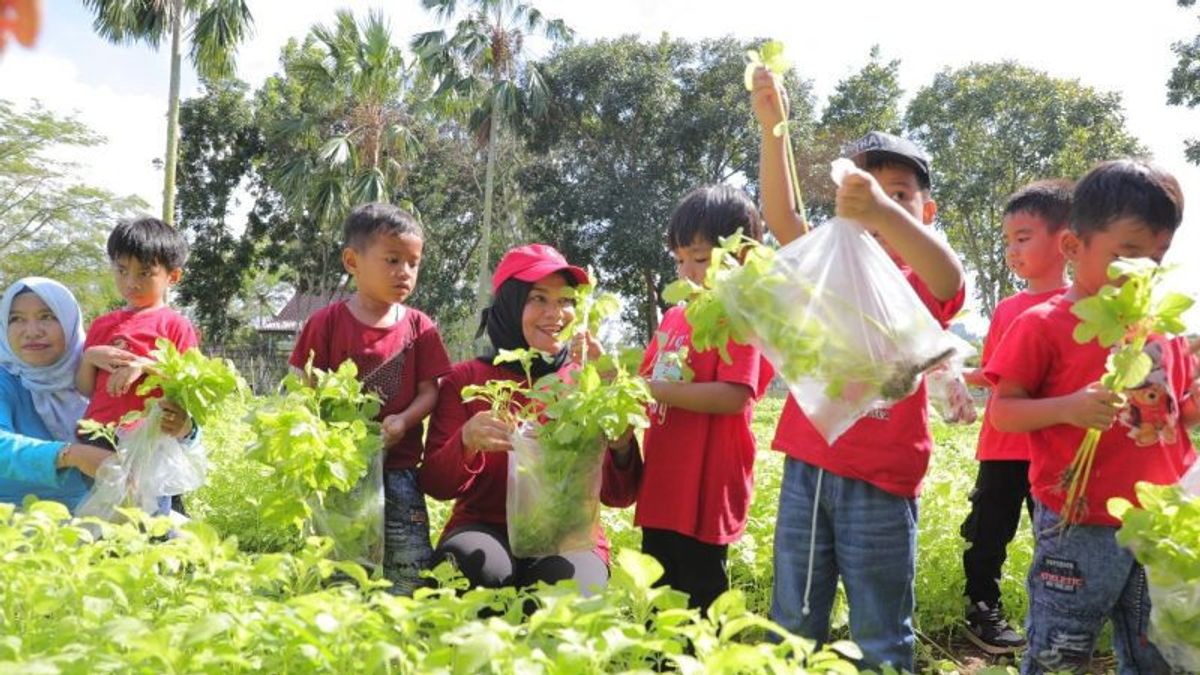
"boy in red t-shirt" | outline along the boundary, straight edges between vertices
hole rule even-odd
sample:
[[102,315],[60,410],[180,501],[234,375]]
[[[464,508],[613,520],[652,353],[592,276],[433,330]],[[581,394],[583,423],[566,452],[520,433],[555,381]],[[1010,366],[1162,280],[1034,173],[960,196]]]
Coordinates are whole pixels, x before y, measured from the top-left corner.
[[[1118,257],[1162,259],[1182,219],[1182,191],[1176,179],[1165,171],[1139,161],[1123,160],[1100,164],[1079,182],[1074,192],[1069,231],[1062,235],[1062,248],[1074,271],[1073,286],[1065,293],[1025,312],[1014,322],[984,370],[993,387],[992,422],[999,431],[1030,434],[1030,484],[1035,503],[1035,554],[1026,584],[1030,600],[1025,629],[1029,643],[1022,666],[1022,673],[1086,669],[1106,618],[1114,621],[1113,640],[1120,672],[1169,672],[1164,660],[1146,636],[1150,608],[1144,569],[1114,537],[1120,522],[1108,514],[1106,504],[1114,496],[1137,502],[1134,483],[1175,484],[1196,458],[1186,430],[1200,419],[1192,387],[1194,366],[1185,339],[1151,338],[1144,349],[1154,365],[1143,383],[1120,398],[1099,385],[1110,352],[1095,341],[1079,345],[1072,336],[1079,319],[1070,311],[1075,301],[1095,295],[1108,282],[1107,268]],[[1082,520],[1067,527],[1059,516],[1066,499],[1060,482],[1088,428],[1105,430],[1095,452]]]
[[[828,638],[830,616],[840,575],[847,593],[851,637],[863,651],[863,666],[875,669],[888,662],[896,669],[913,670],[913,622],[918,493],[933,445],[929,430],[926,391],[923,383],[914,394],[888,408],[875,410],[860,420],[830,446],[789,396],[772,445],[787,454],[781,488],[774,547],[775,571],[771,617],[787,629],[820,642]],[[837,215],[861,223],[876,237],[934,317],[945,326],[960,309],[964,299],[964,274],[955,253],[930,228],[938,210],[930,194],[929,158],[911,142],[886,133],[871,132],[842,150],[860,168],[844,178],[836,197]],[[754,75],[753,105],[763,133],[760,167],[764,215],[773,234],[784,246],[804,234],[809,226],[796,210],[783,139],[773,133],[781,118],[781,93],[773,76],[761,67]]]
[[385,449],[385,575],[393,584],[393,592],[410,595],[421,583],[420,573],[432,555],[425,498],[417,486],[417,469],[423,454],[423,422],[437,403],[437,379],[451,371],[449,358],[435,323],[423,313],[403,304],[416,286],[425,235],[418,222],[403,209],[380,202],[358,206],[344,223],[343,265],[357,287],[350,299],[336,302],[314,313],[306,323],[290,357],[290,366],[302,370],[311,357],[313,366],[324,370],[335,369],[347,359],[353,360],[365,390],[377,394],[383,402],[379,415]]
[[[717,350],[698,352],[691,349],[691,329],[680,306],[667,311],[647,350],[641,368],[655,399],[650,427],[645,431],[643,476],[638,495],[635,523],[643,529],[642,551],[655,557],[665,567],[661,583],[690,594],[689,606],[704,610],[728,588],[727,547],[744,532],[752,492],[755,443],[750,424],[754,401],[763,395],[774,372],[756,348],[729,343],[730,364],[723,361]],[[761,238],[761,222],[755,207],[743,192],[724,185],[702,187],[688,194],[677,207],[668,226],[667,239],[679,276],[703,285],[715,244],[738,231],[756,240]],[[691,380],[684,377],[684,366],[692,372]]]
[[[91,400],[83,417],[105,424],[116,423],[128,412],[142,410],[146,396],[137,395],[137,386],[151,364],[148,358],[159,338],[169,339],[180,352],[199,345],[196,331],[188,320],[166,304],[167,291],[180,280],[188,252],[187,241],[180,232],[156,218],[145,217],[119,223],[110,234],[106,247],[118,290],[126,302],[126,306],[95,319],[89,328],[76,378],[77,389]],[[162,432],[180,438],[194,437],[196,431],[190,419],[180,406],[163,398]],[[161,500],[160,508],[164,513],[171,508],[183,513],[182,500],[177,496]]]
[[[1002,611],[999,582],[1007,547],[1019,526],[1022,502],[1032,511],[1028,480],[1029,458],[1028,437],[1024,434],[1004,434],[991,425],[990,408],[984,414],[977,447],[978,473],[970,498],[971,510],[960,530],[969,545],[962,556],[966,582],[965,591],[969,604],[966,614],[968,639],[990,654],[1012,653],[1026,644],[1023,638],[1010,626]],[[1027,287],[999,302],[993,312],[981,357],[981,369],[965,374],[970,384],[991,388],[982,371],[1013,320],[1027,309],[1065,292],[1068,283],[1065,271],[1066,262],[1059,245],[1060,236],[1067,223],[1073,186],[1070,181],[1059,179],[1034,182],[1012,194],[1005,206],[1002,222],[1008,267]]]

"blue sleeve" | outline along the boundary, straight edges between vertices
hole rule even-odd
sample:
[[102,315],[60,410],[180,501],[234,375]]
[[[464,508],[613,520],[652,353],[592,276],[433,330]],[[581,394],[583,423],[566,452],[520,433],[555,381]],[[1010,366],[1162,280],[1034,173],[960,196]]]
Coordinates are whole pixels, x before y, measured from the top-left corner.
[[56,466],[58,454],[67,443],[27,436],[17,431],[16,417],[21,409],[19,395],[15,388],[16,384],[7,378],[0,385],[0,478],[54,487],[59,487],[66,472],[60,472]]

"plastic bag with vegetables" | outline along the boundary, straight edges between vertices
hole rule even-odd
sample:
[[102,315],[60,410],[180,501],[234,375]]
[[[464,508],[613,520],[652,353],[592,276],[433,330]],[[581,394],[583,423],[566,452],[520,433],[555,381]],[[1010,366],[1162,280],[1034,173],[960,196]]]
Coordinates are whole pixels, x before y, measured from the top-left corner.
[[377,452],[368,461],[367,473],[348,491],[331,490],[320,500],[310,496],[313,532],[317,535],[329,537],[334,543],[334,556],[340,560],[349,560],[374,568],[381,567],[384,559],[385,500],[384,483],[384,452]]

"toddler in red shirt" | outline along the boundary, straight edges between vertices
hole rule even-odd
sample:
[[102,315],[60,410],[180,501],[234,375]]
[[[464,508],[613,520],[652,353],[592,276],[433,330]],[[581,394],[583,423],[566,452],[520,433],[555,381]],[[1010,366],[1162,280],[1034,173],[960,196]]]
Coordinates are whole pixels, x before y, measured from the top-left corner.
[[[752,492],[755,443],[750,424],[754,402],[764,394],[774,372],[755,347],[729,343],[730,363],[723,362],[717,350],[693,351],[690,328],[681,305],[668,310],[646,352],[641,369],[656,401],[644,439],[644,466],[634,522],[643,529],[642,551],[657,558],[664,568],[662,583],[690,594],[690,606],[705,609],[730,586],[727,573],[727,547],[744,532]],[[697,189],[687,195],[677,207],[668,226],[667,239],[679,276],[703,285],[715,244],[738,231],[758,241],[762,228],[758,212],[745,194],[729,186],[715,185]],[[684,364],[691,373],[690,381],[683,376]]]
[[[119,223],[110,234],[106,247],[118,291],[126,302],[126,306],[95,319],[89,328],[76,378],[77,389],[91,399],[83,417],[105,424],[116,423],[127,413],[143,409],[146,396],[137,395],[137,388],[151,362],[149,356],[159,338],[167,338],[180,352],[199,345],[198,335],[189,320],[166,304],[168,289],[179,282],[188,253],[188,244],[182,233],[157,218],[144,217]],[[163,433],[180,438],[194,439],[197,430],[183,408],[168,399],[161,399]],[[184,513],[182,500],[177,496],[161,499],[160,510],[164,513],[171,508]],[[88,443],[104,443],[89,438]]]
[[355,363],[365,390],[375,394],[383,401],[379,415],[385,449],[385,536],[384,575],[393,583],[392,592],[410,594],[421,584],[420,574],[432,554],[425,497],[417,487],[417,468],[423,455],[423,421],[437,404],[438,379],[450,371],[450,360],[435,323],[424,313],[403,304],[416,286],[425,236],[419,223],[405,211],[389,204],[371,203],[357,207],[344,223],[343,265],[357,287],[350,299],[333,303],[312,315],[304,326],[288,363],[301,370],[311,358],[313,366],[324,370],[335,369],[349,358]]
[[[996,397],[991,409],[993,425],[1000,431],[1029,434],[1031,492],[1035,501],[1035,551],[1027,582],[1029,608],[1026,620],[1027,647],[1021,673],[1088,670],[1095,643],[1106,620],[1114,622],[1113,639],[1120,672],[1169,672],[1169,668],[1146,634],[1150,609],[1145,570],[1115,538],[1118,521],[1106,512],[1108,499],[1121,496],[1137,504],[1134,486],[1139,480],[1163,485],[1177,482],[1197,459],[1186,430],[1200,419],[1193,390],[1194,365],[1185,339],[1151,338],[1144,348],[1153,365],[1144,382],[1121,398],[1099,385],[1110,352],[1095,341],[1079,345],[1072,336],[1079,319],[1070,311],[1074,302],[1092,296],[1108,283],[1107,268],[1118,257],[1162,259],[1182,219],[1182,191],[1176,179],[1161,169],[1139,161],[1123,160],[1100,164],[1081,180],[1074,191],[1069,230],[1062,235],[1062,250],[1074,269],[1074,282],[1067,292],[1029,310],[1016,319],[984,370]],[[1089,428],[1105,430],[1095,452],[1081,520],[1067,526],[1059,517],[1066,497],[1059,481]]]
[[[966,581],[965,592],[969,603],[966,615],[968,638],[989,654],[1007,654],[1024,646],[1025,642],[1009,623],[1002,612],[999,582],[1008,544],[1017,532],[1023,502],[1033,514],[1028,481],[1029,459],[1028,435],[999,433],[991,424],[990,401],[981,425],[977,447],[978,473],[970,498],[971,510],[960,530],[969,545],[962,557]],[[981,356],[981,369],[966,373],[967,381],[977,386],[991,388],[982,372],[1010,325],[1022,312],[1065,292],[1068,283],[1065,271],[1066,261],[1058,245],[1069,214],[1073,184],[1062,179],[1033,182],[1013,194],[1005,205],[1002,221],[1008,267],[1027,287],[999,302],[994,309]]]

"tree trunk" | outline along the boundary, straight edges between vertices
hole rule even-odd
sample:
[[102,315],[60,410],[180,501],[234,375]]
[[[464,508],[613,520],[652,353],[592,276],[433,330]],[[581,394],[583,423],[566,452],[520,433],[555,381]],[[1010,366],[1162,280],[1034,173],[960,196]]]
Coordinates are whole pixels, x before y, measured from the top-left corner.
[[476,301],[476,316],[487,306],[490,295],[490,255],[495,166],[498,144],[500,121],[498,102],[494,95],[491,112],[484,192],[484,199],[481,230],[477,294]]
[[653,337],[659,321],[658,310],[658,295],[653,272],[648,269],[644,269],[643,273],[646,289],[646,305],[645,312],[646,320],[645,333],[642,337],[642,344],[648,344],[650,339]]
[[169,104],[167,118],[167,144],[164,158],[163,221],[169,225],[174,225],[175,217],[175,193],[179,116],[180,81],[181,73],[181,46],[184,0],[172,0],[173,8],[169,97]]

